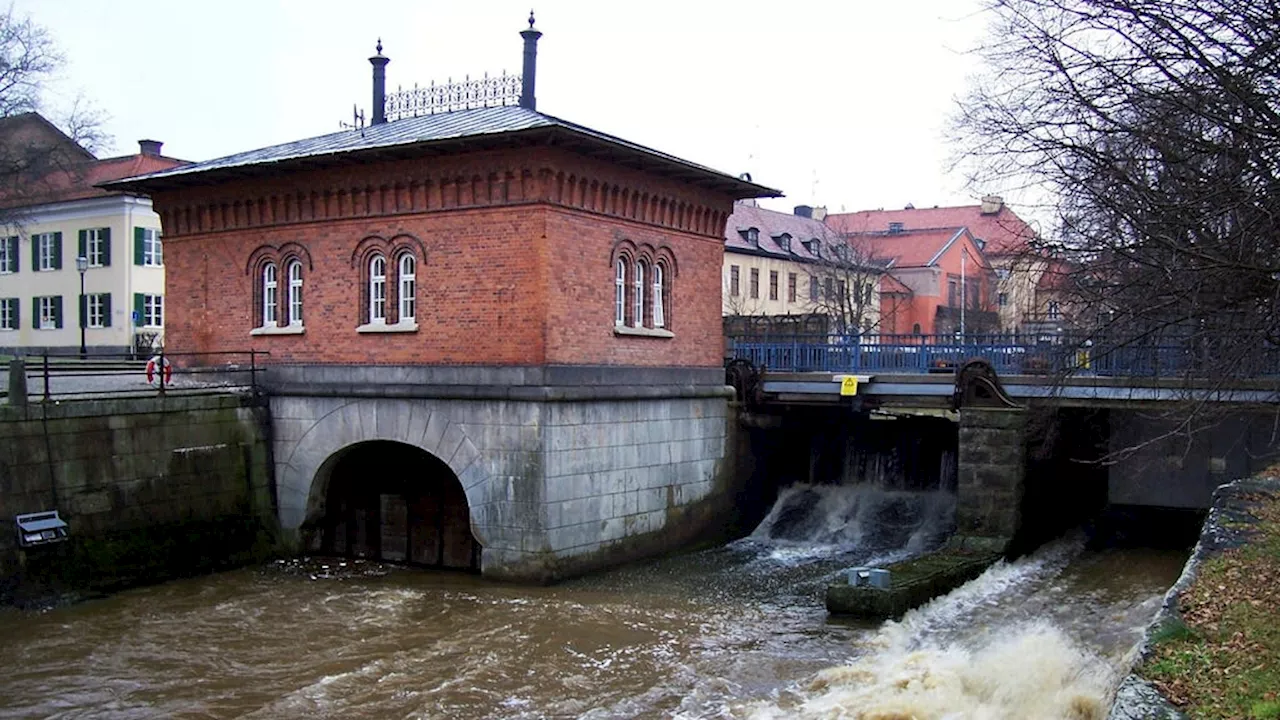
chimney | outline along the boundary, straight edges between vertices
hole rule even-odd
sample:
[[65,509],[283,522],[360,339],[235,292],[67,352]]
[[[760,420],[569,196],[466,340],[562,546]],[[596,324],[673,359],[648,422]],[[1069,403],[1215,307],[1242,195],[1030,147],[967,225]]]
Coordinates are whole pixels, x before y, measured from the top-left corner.
[[795,216],[806,218],[813,218],[813,207],[806,205],[798,205],[794,207],[793,212]]
[[377,54],[369,59],[373,69],[372,119],[370,125],[386,124],[385,107],[385,68],[390,59],[382,55],[382,45],[379,37],[376,47]]
[[150,156],[160,156],[163,142],[154,140],[144,139],[138,141],[140,154]]
[[981,215],[994,215],[999,213],[1003,206],[1003,197],[995,195],[982,196],[981,203]]
[[519,103],[520,107],[536,111],[535,82],[536,75],[537,43],[542,33],[534,28],[534,14],[532,10],[528,19],[529,28],[519,33],[524,39],[524,49],[522,83],[522,91]]
[[815,220],[820,221],[824,221],[828,214],[828,209],[824,206],[813,207],[812,218]]

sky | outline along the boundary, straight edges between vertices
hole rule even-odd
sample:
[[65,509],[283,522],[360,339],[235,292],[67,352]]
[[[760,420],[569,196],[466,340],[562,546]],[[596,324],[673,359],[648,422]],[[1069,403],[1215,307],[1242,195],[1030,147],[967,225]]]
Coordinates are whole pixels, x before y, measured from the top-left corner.
[[[974,0],[846,0],[770,2],[534,0],[540,39],[536,95],[540,111],[735,175],[748,171],[756,182],[782,190],[786,197],[761,203],[785,211],[797,204],[825,205],[831,211],[972,204],[982,195],[1002,188],[967,188],[962,172],[951,168],[957,149],[946,140],[948,122],[979,65],[971,50],[981,41],[986,22]],[[100,156],[137,153],[137,139],[161,139],[165,156],[202,160],[339,130],[357,104],[369,115],[372,53],[379,37],[389,58],[388,89],[520,70],[529,1],[481,0],[465,3],[430,0],[228,0],[193,2],[162,0],[13,0],[14,10],[46,28],[67,59],[48,96],[51,111],[81,93],[108,117],[105,128],[114,141]]]

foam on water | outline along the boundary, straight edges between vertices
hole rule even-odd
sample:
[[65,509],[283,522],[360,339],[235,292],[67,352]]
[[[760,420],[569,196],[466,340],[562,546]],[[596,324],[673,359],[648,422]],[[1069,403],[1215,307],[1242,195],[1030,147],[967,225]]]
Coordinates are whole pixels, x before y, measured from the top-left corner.
[[802,688],[788,692],[779,702],[750,709],[748,717],[761,719],[784,718],[848,718],[862,720],[1057,720],[1099,720],[1106,715],[1106,702],[1116,678],[1110,666],[1048,623],[1033,621],[1017,627],[1009,627],[970,646],[958,643],[940,647],[928,645],[914,650],[900,642],[848,665],[822,671]]
[[938,541],[954,528],[955,495],[939,490],[921,492],[886,489],[870,485],[818,485],[796,484],[783,489],[769,514],[751,535],[752,540],[770,546],[774,556],[783,562],[825,555],[854,548],[873,550],[900,549],[917,552]]
[[900,622],[887,622],[861,647],[865,653],[851,663],[821,671],[804,684],[782,693],[776,701],[747,707],[745,714],[752,718],[851,718],[863,720],[994,720],[1032,718],[1040,720],[1090,720],[1103,717],[1117,678],[1111,663],[1075,641],[1059,627],[1043,619],[1023,619],[990,627],[974,622],[1017,600],[1017,596],[1059,574],[1083,549],[1083,540],[1069,537],[1014,563],[998,563],[977,579],[906,614]]

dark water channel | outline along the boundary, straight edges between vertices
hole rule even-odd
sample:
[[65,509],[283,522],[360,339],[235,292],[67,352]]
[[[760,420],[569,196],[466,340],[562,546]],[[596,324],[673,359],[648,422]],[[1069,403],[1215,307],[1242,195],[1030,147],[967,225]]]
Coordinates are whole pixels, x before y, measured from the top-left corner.
[[[724,548],[638,565],[547,588],[500,586],[469,575],[418,571],[355,561],[299,560],[174,582],[39,614],[0,612],[0,649],[5,660],[0,680],[0,718],[290,718],[294,717],[443,718],[745,718],[750,717],[1003,718],[1102,717],[1115,675],[1185,560],[1185,553],[1145,550],[1085,551],[1082,537],[1067,536],[1018,561],[996,566],[981,578],[894,623],[876,627],[828,619],[820,590],[833,573],[851,564],[904,556],[927,544],[948,509],[945,497],[923,495],[915,502],[878,491],[833,486],[808,499],[804,530],[778,524],[788,493],[755,536]],[[887,521],[901,532],[893,547],[878,547]]]

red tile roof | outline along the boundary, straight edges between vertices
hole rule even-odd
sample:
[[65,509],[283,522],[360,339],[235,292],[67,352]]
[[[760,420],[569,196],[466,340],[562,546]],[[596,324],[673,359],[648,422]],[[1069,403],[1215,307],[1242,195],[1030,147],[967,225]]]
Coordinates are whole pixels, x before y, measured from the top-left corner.
[[985,243],[984,252],[988,255],[1012,254],[1026,251],[1030,240],[1036,237],[1036,231],[1003,203],[997,213],[983,214],[981,205],[890,210],[868,210],[851,213],[827,215],[826,222],[841,233],[888,232],[890,223],[902,223],[904,230],[914,230],[967,227],[972,235]]
[[874,232],[850,233],[847,240],[859,253],[882,258],[893,259],[893,268],[926,267],[932,264],[943,249],[956,238],[965,232],[964,227],[951,227],[890,233],[884,232]]
[[95,186],[106,182],[185,165],[187,161],[156,155],[135,154],[126,156],[89,161],[64,170],[55,171],[30,184],[21,195],[6,197],[0,194],[0,206],[19,207],[125,194],[119,191],[110,191]]

